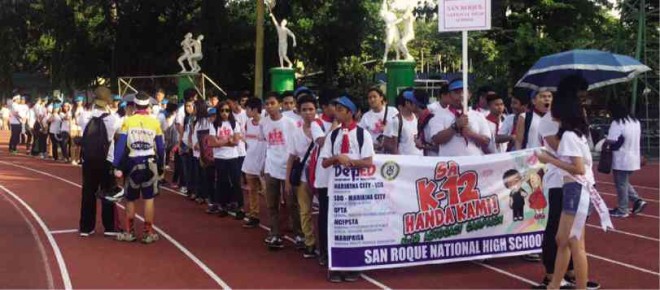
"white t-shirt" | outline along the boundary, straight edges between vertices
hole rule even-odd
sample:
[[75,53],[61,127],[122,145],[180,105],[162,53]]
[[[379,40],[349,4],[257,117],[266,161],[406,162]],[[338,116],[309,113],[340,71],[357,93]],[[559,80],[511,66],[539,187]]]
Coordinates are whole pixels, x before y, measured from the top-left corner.
[[[571,157],[582,157],[585,169],[585,174],[584,176],[591,184],[595,183],[594,175],[592,169],[593,162],[587,138],[585,136],[579,137],[572,131],[567,131],[563,133],[557,152],[559,159],[565,162],[571,163]],[[570,175],[564,171],[564,175]]]
[[[357,139],[357,129],[354,129],[347,132],[349,137],[349,153],[347,154],[350,159],[357,160],[375,156],[371,134],[367,134],[365,129],[364,139],[361,150]],[[343,134],[346,134],[345,129],[337,128],[338,132],[334,144],[331,144],[331,132],[327,137],[321,150],[318,163],[322,165],[323,160],[331,157],[341,155],[341,147],[343,138]],[[331,174],[325,177],[328,184],[331,177]],[[332,171],[332,166],[329,167]]]
[[[61,113],[60,111],[59,116],[61,120],[61,132],[66,132],[70,133],[71,131],[71,123],[72,117],[70,113]],[[64,118],[66,117],[69,119],[68,120]]]
[[376,141],[378,137],[384,133],[385,125],[387,125],[383,123],[384,116],[387,122],[391,121],[392,117],[397,115],[399,113],[397,109],[391,106],[387,108],[387,116],[385,117],[386,108],[384,108],[379,112],[377,113],[372,110],[370,110],[363,115],[358,125],[366,130],[371,136],[373,141]]
[[[233,115],[239,127],[239,128],[243,128],[248,121],[248,118],[245,110],[243,109],[242,108],[240,113],[236,114],[232,112]],[[245,141],[241,140],[238,145],[237,148],[238,152],[238,156],[241,157],[246,156],[246,146]]]
[[[229,121],[223,121],[221,126],[219,126],[216,131],[213,125],[211,126],[210,133],[220,138],[225,138],[230,139],[236,134],[241,134],[241,127],[238,122],[233,129]],[[230,146],[232,147],[225,146],[213,148],[214,159],[221,159],[225,160],[237,158],[239,157],[238,146]]]
[[[547,164],[547,170],[543,177],[543,183],[545,188],[561,188],[563,184],[563,175],[561,170],[555,166],[551,164]],[[539,123],[538,128],[539,138],[545,138],[549,136],[553,136],[557,134],[559,129],[559,123],[553,120],[551,114],[547,113],[541,119]],[[546,144],[544,147],[550,154],[557,155],[556,151]]]
[[[114,137],[117,130],[116,126],[121,123],[118,119],[117,115],[108,113],[108,114],[103,120],[110,145],[107,156],[107,161],[112,162],[114,161]],[[85,130],[87,125],[93,117],[100,117],[106,112],[93,107],[92,111],[89,111],[81,115],[79,122],[82,132],[83,135]]]
[[14,124],[15,125],[20,124],[24,122],[27,116],[28,107],[25,105],[20,104],[16,103],[12,103],[11,107],[10,118],[10,124]]
[[8,120],[10,115],[10,110],[6,107],[2,107],[2,109],[0,109],[0,116],[1,116],[3,120]]
[[[529,128],[528,135],[527,145],[525,149],[534,148],[543,146],[543,141],[540,137],[538,130],[538,126],[542,117],[534,111],[532,114],[532,120]],[[527,114],[521,114],[518,120],[522,120],[523,124],[525,124],[524,120]],[[549,112],[543,116],[550,114]],[[524,133],[524,126],[523,131]]]
[[285,180],[286,176],[286,165],[288,158],[288,147],[292,143],[290,135],[295,129],[295,123],[289,117],[282,116],[279,120],[275,121],[270,118],[265,118],[261,124],[264,137],[268,143],[267,148],[265,166],[265,172],[275,179]]
[[49,133],[54,134],[59,134],[61,131],[61,126],[62,120],[59,113],[55,114],[50,114],[50,122]]
[[283,111],[282,114],[287,117],[293,120],[296,126],[296,127],[301,128],[304,123],[304,122],[301,116],[295,113],[294,111],[289,110],[287,111]]
[[[288,148],[288,153],[298,157],[300,162],[302,162],[306,154],[309,147],[313,140],[305,134],[302,127],[298,128],[298,126],[292,134],[291,138],[293,142]],[[311,154],[310,150],[310,156],[308,156],[304,166],[304,171],[306,171],[308,166]],[[301,181],[303,182],[307,182],[306,174],[302,174]]]
[[[455,134],[447,143],[439,145],[438,156],[475,156],[484,155],[484,151],[472,141],[458,134]],[[468,125],[474,133],[491,138],[491,131],[483,114],[472,110],[467,112],[468,120]],[[449,110],[447,113],[443,113],[435,116],[428,125],[432,136],[439,132],[451,127],[456,118]]]
[[634,171],[639,170],[641,161],[640,152],[641,124],[636,120],[628,120],[624,122],[614,121],[610,126],[607,138],[608,140],[617,141],[620,136],[624,137],[623,145],[617,151],[613,151],[612,162],[612,169],[624,171]]
[[506,152],[508,143],[496,143],[496,136],[499,135],[507,135],[504,133],[503,126],[504,120],[500,119],[499,128],[498,125],[490,120],[486,119],[488,125],[491,132],[491,142],[490,146],[489,146],[491,150],[495,151],[490,153],[502,153]]
[[506,135],[511,136],[515,135],[515,132],[512,132],[514,125],[515,114],[509,114],[504,117],[504,121],[500,124],[500,135]]
[[[194,126],[194,130],[191,136],[192,145],[191,143],[190,147],[193,148],[193,157],[198,158],[200,158],[201,154],[201,150],[197,149],[194,149],[195,145],[198,145],[200,140],[198,138],[198,133],[203,131],[207,131],[209,135],[210,134],[216,135],[215,134],[216,132],[214,127],[212,123],[208,121],[208,119],[205,121],[198,121]],[[215,148],[214,150],[214,157],[215,155]],[[187,134],[187,132],[184,133]]]
[[[411,119],[406,119],[408,118],[402,116],[403,124],[401,127],[401,135],[399,146],[399,155],[416,155],[420,156],[423,155],[423,150],[417,148],[415,144],[415,140],[418,134],[417,127],[418,122],[417,117],[413,114]],[[399,127],[399,118],[395,115],[386,125],[384,135],[387,137],[394,137],[398,139]]]
[[[318,160],[315,170],[314,188],[328,188],[328,179],[332,168],[323,168],[321,164],[321,160]],[[331,130],[332,126],[332,122],[320,119],[323,126],[322,128],[317,121],[312,122],[311,126],[312,134],[315,143],[318,138],[329,136],[327,135]],[[318,156],[322,148],[318,144],[314,151]]]
[[[242,166],[242,172],[253,175],[260,175],[264,169],[267,143],[263,137],[261,127],[259,123],[255,125],[252,118],[250,119],[245,126],[245,133],[244,137],[246,142],[247,149],[247,153]],[[259,120],[263,122],[263,119]]]
[[175,120],[175,124],[183,126],[184,125],[185,113],[185,105],[182,105],[177,109],[176,114]]

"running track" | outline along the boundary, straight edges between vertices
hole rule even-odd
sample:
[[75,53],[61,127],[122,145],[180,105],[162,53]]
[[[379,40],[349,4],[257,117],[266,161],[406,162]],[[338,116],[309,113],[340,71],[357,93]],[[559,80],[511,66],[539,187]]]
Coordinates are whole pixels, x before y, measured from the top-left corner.
[[[528,288],[542,277],[544,267],[539,263],[529,263],[515,257],[489,260],[487,264],[468,262],[365,272],[363,278],[354,283],[329,284],[325,279],[325,270],[313,260],[305,260],[289,243],[285,249],[277,252],[269,252],[262,243],[266,229],[243,229],[237,220],[206,215],[201,206],[186,200],[174,191],[166,190],[156,199],[156,223],[162,239],[153,245],[119,243],[98,233],[88,238],[80,238],[76,231],[79,217],[81,168],[32,158],[24,155],[9,156],[6,149],[7,133],[2,131],[0,155],[0,254],[0,288],[299,288]],[[656,162],[634,175],[632,181],[639,193],[649,204],[643,215],[613,221],[617,231],[604,233],[597,226],[597,220],[590,220],[586,235],[591,279],[599,281],[605,288],[659,289],[660,285],[659,247],[660,243],[659,193],[658,184],[659,167]],[[609,205],[616,203],[615,190],[610,176],[599,175],[598,187]],[[97,230],[102,230],[99,211]]]

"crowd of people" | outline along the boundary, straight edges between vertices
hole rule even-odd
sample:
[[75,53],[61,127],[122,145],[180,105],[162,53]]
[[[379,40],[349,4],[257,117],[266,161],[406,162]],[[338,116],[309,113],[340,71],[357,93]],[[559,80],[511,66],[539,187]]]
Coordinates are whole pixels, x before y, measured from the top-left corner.
[[[303,258],[318,258],[320,265],[328,264],[328,180],[332,166],[367,167],[375,154],[389,154],[450,157],[487,155],[531,148],[544,148],[536,154],[547,167],[541,178],[548,200],[543,195],[527,198],[530,208],[538,209],[535,218],[546,218],[542,209],[549,206],[542,255],[523,256],[528,261],[543,261],[546,275],[539,287],[556,289],[570,285],[580,288],[598,289],[599,284],[588,280],[584,232],[576,238],[569,233],[582,194],[587,194],[578,178],[590,184],[595,183],[592,165],[590,132],[582,102],[586,97],[586,81],[574,76],[562,80],[557,92],[535,91],[526,96],[517,95],[508,100],[488,87],[480,88],[475,95],[473,108],[462,108],[463,92],[463,82],[457,78],[444,86],[438,100],[431,102],[426,91],[412,88],[402,90],[395,99],[394,106],[389,106],[382,91],[375,87],[366,92],[369,110],[361,110],[354,98],[334,89],[322,89],[316,92],[304,87],[282,93],[270,92],[261,99],[246,93],[230,93],[226,98],[214,93],[204,99],[193,89],[186,90],[179,105],[162,90],[127,97],[113,96],[108,88],[96,88],[94,101],[85,105],[83,97],[76,97],[73,103],[40,98],[29,107],[21,96],[13,97],[8,119],[12,132],[9,151],[16,154],[22,134],[30,155],[83,165],[83,194],[80,227],[81,237],[94,233],[96,203],[98,191],[115,189],[116,178],[124,178],[124,196],[127,200],[127,215],[121,231],[116,225],[112,199],[102,200],[104,234],[122,241],[137,241],[134,227],[135,199],[145,199],[145,221],[142,242],[151,243],[159,239],[153,230],[154,212],[153,198],[158,194],[159,185],[177,189],[191,200],[206,206],[206,213],[240,220],[246,229],[260,225],[260,200],[265,200],[270,231],[263,244],[274,251],[285,247],[280,223],[283,206],[294,235],[294,247],[301,250]],[[642,211],[646,205],[628,181],[631,173],[639,169],[640,122],[619,104],[611,103],[613,122],[606,140],[615,151],[613,170],[620,204],[609,213],[621,219]],[[327,271],[330,282],[355,281],[360,276],[358,272]],[[313,224],[312,213],[315,198],[318,202],[318,224]],[[174,173],[166,180],[163,174],[168,167]],[[514,201],[525,203],[525,197],[521,196]]]

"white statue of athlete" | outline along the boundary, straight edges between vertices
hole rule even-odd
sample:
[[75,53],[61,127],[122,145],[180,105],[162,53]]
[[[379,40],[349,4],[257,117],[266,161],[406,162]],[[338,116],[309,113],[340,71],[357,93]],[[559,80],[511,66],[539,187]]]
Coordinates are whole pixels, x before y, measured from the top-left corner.
[[188,71],[184,64],[184,60],[189,60],[189,58],[192,53],[192,47],[193,43],[192,35],[191,33],[187,33],[184,38],[184,39],[180,44],[183,50],[183,52],[177,60],[181,68],[180,74],[181,73],[189,72]]
[[413,13],[414,5],[410,5],[406,10],[402,18],[403,25],[403,29],[402,34],[399,45],[399,49],[403,55],[406,60],[414,60],[413,56],[410,53],[407,47],[407,45],[410,41],[414,40],[415,36],[414,28],[415,16]]
[[396,55],[396,59],[399,60],[400,58],[400,35],[398,30],[397,25],[402,20],[397,18],[396,14],[388,9],[387,0],[383,0],[383,1],[379,15],[380,14],[381,19],[385,22],[385,52],[383,58],[383,62],[387,62],[388,51],[389,52],[391,48],[394,48]]
[[293,48],[297,45],[295,36],[291,30],[287,28],[287,20],[283,19],[279,25],[274,15],[271,9],[270,13],[271,19],[273,23],[277,30],[278,38],[278,52],[280,64],[280,67],[284,67],[284,61],[286,61],[288,69],[294,67],[287,55],[288,45],[288,36],[292,37],[293,43]]
[[202,58],[203,60],[202,45],[201,43],[205,36],[201,35],[200,34],[197,38],[192,40],[192,47],[193,45],[192,53],[188,58],[189,65],[190,65],[192,69],[191,72],[196,73],[202,70],[198,63]]

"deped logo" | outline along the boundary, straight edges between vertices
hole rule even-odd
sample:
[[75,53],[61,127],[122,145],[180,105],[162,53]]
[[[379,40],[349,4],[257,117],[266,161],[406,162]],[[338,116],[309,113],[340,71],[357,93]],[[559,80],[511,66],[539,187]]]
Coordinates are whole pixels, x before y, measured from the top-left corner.
[[335,177],[343,176],[347,177],[351,177],[351,180],[355,180],[358,177],[369,177],[374,175],[376,171],[376,169],[375,165],[371,165],[371,166],[363,168],[351,168],[340,166],[335,166]]

